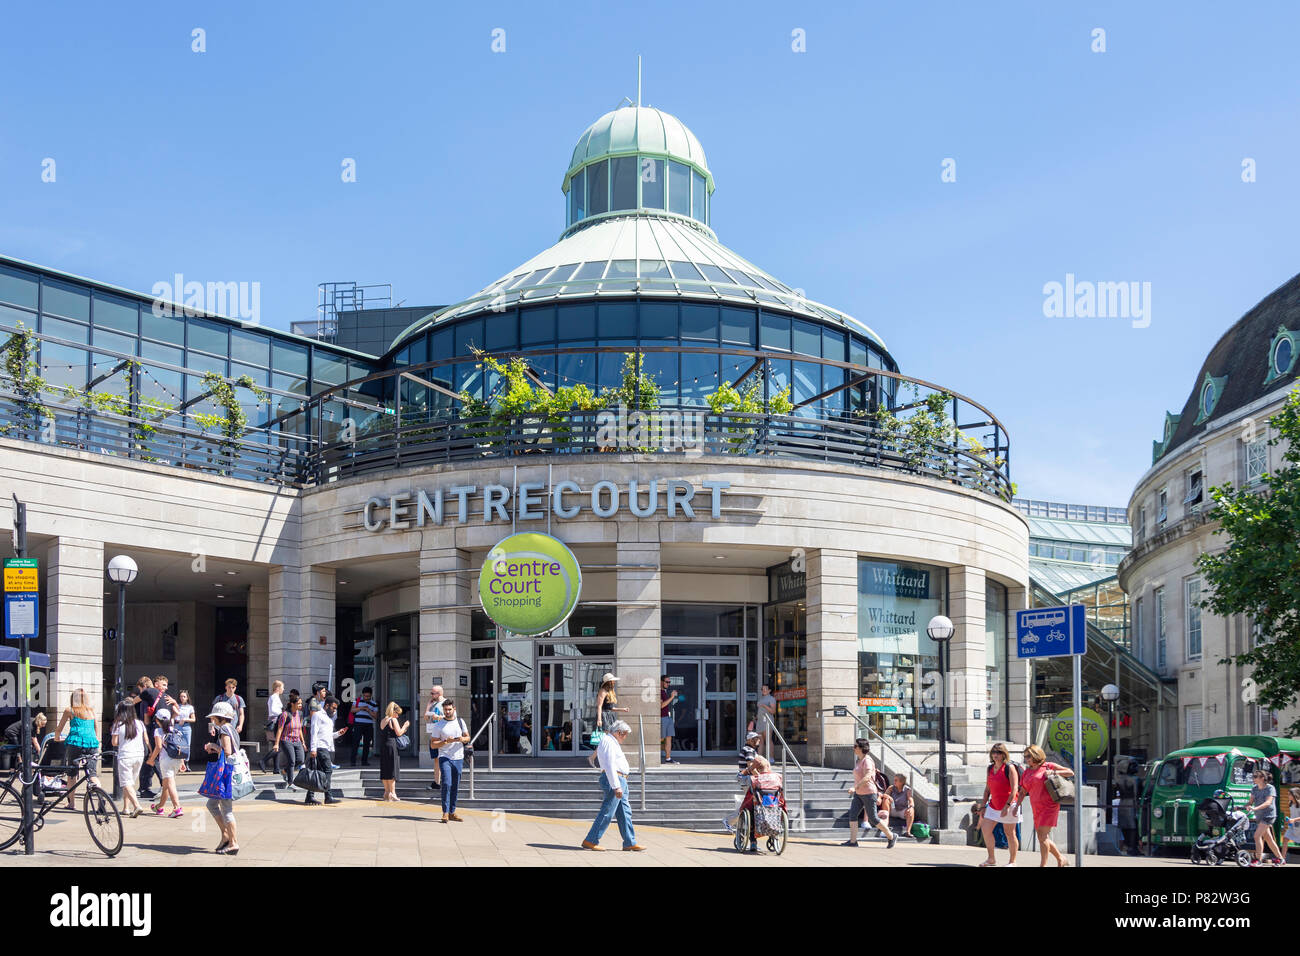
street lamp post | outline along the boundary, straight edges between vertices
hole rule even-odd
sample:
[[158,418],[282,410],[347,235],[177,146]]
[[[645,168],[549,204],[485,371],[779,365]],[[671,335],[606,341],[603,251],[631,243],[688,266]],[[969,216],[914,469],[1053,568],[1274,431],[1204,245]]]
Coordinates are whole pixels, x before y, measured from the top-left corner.
[[939,655],[940,685],[939,769],[940,785],[939,829],[944,832],[948,827],[948,783],[946,745],[948,733],[948,692],[946,678],[946,652],[948,642],[954,634],[955,628],[950,619],[945,616],[940,615],[932,618],[927,626],[927,634],[938,646]]
[[[126,587],[133,582],[138,573],[138,568],[134,560],[124,555],[117,555],[109,561],[106,574],[109,580],[118,585],[118,609],[116,638],[115,705],[124,700],[124,647],[125,625],[125,597]],[[121,796],[120,777],[117,771],[118,764],[116,755],[114,761],[114,776],[113,795],[116,800]]]
[[1103,801],[1105,817],[1104,824],[1109,825],[1111,815],[1114,759],[1115,743],[1114,739],[1116,727],[1115,722],[1115,706],[1120,694],[1120,690],[1116,684],[1106,684],[1101,691],[1101,696],[1108,704],[1107,753],[1107,765],[1106,788]]

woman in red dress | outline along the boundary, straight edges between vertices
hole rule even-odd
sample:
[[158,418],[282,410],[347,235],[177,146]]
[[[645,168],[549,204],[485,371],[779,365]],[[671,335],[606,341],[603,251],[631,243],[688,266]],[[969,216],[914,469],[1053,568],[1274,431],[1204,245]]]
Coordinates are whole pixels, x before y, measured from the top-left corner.
[[1019,806],[1011,799],[1017,794],[1020,783],[1019,768],[1011,761],[1006,743],[997,743],[990,750],[990,762],[986,775],[986,787],[983,797],[980,824],[988,855],[987,860],[981,863],[980,867],[996,867],[994,829],[1000,822],[1006,835],[1009,851],[1009,866],[1015,866],[1018,849],[1016,831],[1020,818]]
[[1040,746],[1030,745],[1024,751],[1025,767],[1015,800],[1012,805],[1012,812],[1017,812],[1025,794],[1030,799],[1033,816],[1033,821],[1041,855],[1040,867],[1046,867],[1049,853],[1056,859],[1058,868],[1067,866],[1067,862],[1050,836],[1052,828],[1058,823],[1059,806],[1051,797],[1046,788],[1047,777],[1053,773],[1065,776],[1073,776],[1073,770],[1047,761],[1045,751]]

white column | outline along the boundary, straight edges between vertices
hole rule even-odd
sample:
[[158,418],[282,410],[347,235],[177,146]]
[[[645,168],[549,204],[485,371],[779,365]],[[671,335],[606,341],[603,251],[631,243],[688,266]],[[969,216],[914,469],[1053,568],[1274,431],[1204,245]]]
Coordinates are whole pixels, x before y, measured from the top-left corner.
[[104,591],[116,589],[106,583],[103,543],[61,536],[50,545],[46,555],[45,633],[47,650],[51,657],[52,671],[46,699],[37,701],[39,707],[52,709],[56,716],[69,704],[72,692],[78,689],[85,690],[96,713],[104,713],[106,687],[111,695],[113,675],[105,673],[103,659]]
[[617,658],[615,671],[620,680],[617,691],[620,706],[627,706],[631,712],[622,716],[633,729],[623,748],[631,766],[640,767],[641,728],[644,728],[646,767],[650,768],[660,766],[660,699],[659,692],[662,661],[661,626],[661,559],[660,546],[657,539],[649,541],[620,541],[616,548],[617,578]]
[[[808,763],[818,763],[822,756],[822,720],[816,715],[818,711],[840,705],[848,706],[856,714],[859,687],[857,614],[858,602],[858,556],[856,551],[819,549],[807,552],[806,600],[807,608],[807,653]],[[825,722],[827,764],[842,766],[851,761],[853,743],[858,734],[855,722],[844,718],[834,719],[828,716]]]
[[267,585],[255,582],[250,588],[247,600],[248,632],[248,666],[246,699],[252,701],[257,699],[258,688],[265,688],[269,694],[272,679],[269,675],[269,591]]
[[[949,570],[950,595],[949,614],[955,629],[950,641],[948,667],[949,739],[966,752],[968,766],[972,755],[978,755],[986,749],[987,736],[984,710],[986,706],[986,578],[983,570],[971,567],[956,567]],[[976,709],[981,713],[978,719],[974,716]]]
[[[444,695],[456,703],[458,713],[468,724],[471,716],[469,686],[460,687],[460,677],[470,674],[470,613],[472,576],[467,552],[454,548],[422,550],[420,557],[420,597],[418,670],[415,697],[418,713],[412,717],[412,737],[422,766],[433,766],[425,740],[423,709],[427,703],[429,690],[436,678],[444,687]],[[485,753],[489,743],[486,735],[474,744]],[[471,734],[477,732],[478,727],[470,727]]]
[[270,568],[268,576],[268,649],[269,677],[285,681],[286,687],[298,686],[304,695],[310,694],[310,685],[317,680],[326,680],[335,657],[335,571],[330,568],[313,568],[299,569],[279,566]]

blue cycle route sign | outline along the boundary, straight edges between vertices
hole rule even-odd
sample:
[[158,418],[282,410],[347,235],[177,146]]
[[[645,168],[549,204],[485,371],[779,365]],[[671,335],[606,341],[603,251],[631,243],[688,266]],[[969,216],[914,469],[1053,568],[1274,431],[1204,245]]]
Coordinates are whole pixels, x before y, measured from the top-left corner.
[[1067,606],[1022,610],[1016,611],[1016,638],[1017,656],[1022,659],[1082,655],[1086,653],[1086,610],[1084,605],[1077,604]]

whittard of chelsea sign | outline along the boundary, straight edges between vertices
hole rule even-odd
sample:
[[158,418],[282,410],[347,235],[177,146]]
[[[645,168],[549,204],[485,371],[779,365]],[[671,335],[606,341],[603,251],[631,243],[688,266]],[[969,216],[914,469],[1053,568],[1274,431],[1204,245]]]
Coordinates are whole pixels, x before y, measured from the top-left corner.
[[581,571],[576,557],[562,542],[552,536],[536,532],[523,532],[508,536],[491,549],[481,569],[479,577],[479,595],[481,604],[488,617],[502,629],[519,635],[532,636],[550,632],[567,620],[578,602],[581,589]]
[[695,519],[699,510],[714,519],[720,518],[722,493],[731,486],[728,481],[702,481],[698,490],[691,482],[678,479],[657,479],[647,482],[629,481],[625,490],[613,481],[600,480],[587,489],[571,479],[555,482],[548,490],[545,482],[520,482],[515,490],[500,484],[454,486],[436,489],[431,495],[423,490],[367,499],[361,512],[366,531],[404,530],[442,524],[449,519],[461,524],[480,519],[483,524],[498,519],[524,521],[545,519],[547,510],[558,519],[572,519],[587,511],[601,519],[616,517],[624,509],[640,519],[657,515]]

